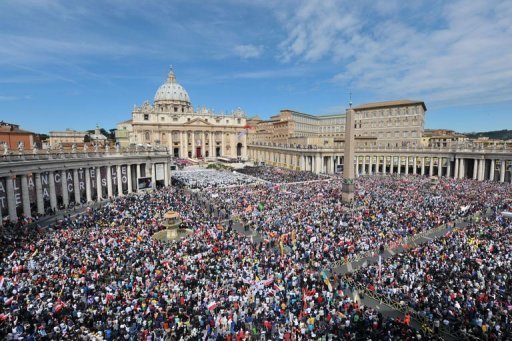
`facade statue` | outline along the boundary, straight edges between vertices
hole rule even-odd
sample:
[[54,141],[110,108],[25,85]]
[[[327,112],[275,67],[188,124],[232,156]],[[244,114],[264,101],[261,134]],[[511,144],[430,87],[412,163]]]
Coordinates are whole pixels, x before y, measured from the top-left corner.
[[99,149],[99,146],[96,142],[94,145],[94,152],[97,153]]
[[116,148],[116,153],[119,153],[120,151],[120,144],[118,143],[116,143],[115,150]]
[[109,146],[107,143],[105,146],[105,152],[108,153],[109,153]]
[[88,144],[85,142],[83,146],[83,149],[84,153],[87,153],[88,149]]
[[3,144],[3,148],[4,150],[3,155],[8,155],[9,151],[9,147],[7,142],[4,142]]
[[20,154],[22,154],[24,150],[24,143],[23,141],[19,141],[18,144],[18,150]]
[[36,143],[34,141],[32,144],[32,148],[33,154],[38,154],[38,148]]
[[72,146],[72,153],[76,153],[77,152],[77,148],[75,143],[73,143]]

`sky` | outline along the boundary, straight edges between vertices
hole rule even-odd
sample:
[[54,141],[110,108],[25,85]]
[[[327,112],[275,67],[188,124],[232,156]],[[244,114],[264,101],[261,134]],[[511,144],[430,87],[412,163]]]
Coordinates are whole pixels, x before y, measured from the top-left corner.
[[0,119],[39,133],[65,129],[88,130],[98,125],[110,130],[120,121],[130,119],[133,107],[153,98],[157,89],[166,79],[169,67],[173,66],[178,81],[188,92],[194,107],[205,106],[219,113],[241,108],[250,116],[267,118],[283,109],[291,109],[311,114],[332,114],[346,111],[351,93],[354,105],[370,102],[403,99],[423,100],[427,105],[426,128],[445,128],[463,132],[512,128],[512,0],[407,0],[362,0],[358,1],[332,0],[58,0],[0,0]]

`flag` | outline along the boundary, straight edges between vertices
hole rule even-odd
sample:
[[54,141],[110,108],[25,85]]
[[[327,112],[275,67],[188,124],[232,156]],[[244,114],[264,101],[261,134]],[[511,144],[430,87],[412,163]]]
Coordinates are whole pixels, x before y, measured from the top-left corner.
[[324,270],[323,272],[322,270],[321,274],[324,281],[324,282],[328,288],[330,292],[331,291],[333,290],[333,289],[329,279]]
[[246,130],[242,131],[238,134],[237,138],[240,139],[245,135],[246,135],[246,131],[244,131]]
[[101,256],[99,255],[101,254],[98,254],[97,259],[97,264],[102,264],[103,262],[103,260]]
[[3,288],[5,279],[4,276],[0,276],[0,289],[1,289]]
[[217,306],[218,305],[217,302],[214,301],[212,302],[207,305],[207,309],[211,311],[213,311]]

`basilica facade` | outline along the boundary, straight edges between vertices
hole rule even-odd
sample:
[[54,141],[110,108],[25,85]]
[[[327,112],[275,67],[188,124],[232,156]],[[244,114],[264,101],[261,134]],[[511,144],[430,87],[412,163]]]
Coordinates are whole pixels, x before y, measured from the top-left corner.
[[142,106],[135,106],[132,112],[132,118],[117,125],[116,139],[122,147],[139,146],[158,146],[167,148],[170,154],[174,157],[196,159],[237,158],[243,160],[247,159],[247,126],[245,113],[239,108],[228,114],[216,114],[211,110],[204,108],[194,110],[187,91],[177,82],[174,71],[171,69],[165,82],[156,91],[153,104],[146,100]]

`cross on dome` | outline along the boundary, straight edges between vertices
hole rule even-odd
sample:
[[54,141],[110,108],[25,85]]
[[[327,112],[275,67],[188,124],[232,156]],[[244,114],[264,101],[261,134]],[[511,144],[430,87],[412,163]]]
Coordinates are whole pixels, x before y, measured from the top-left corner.
[[172,64],[170,67],[170,68],[167,81],[169,83],[176,83],[176,79],[175,75]]

